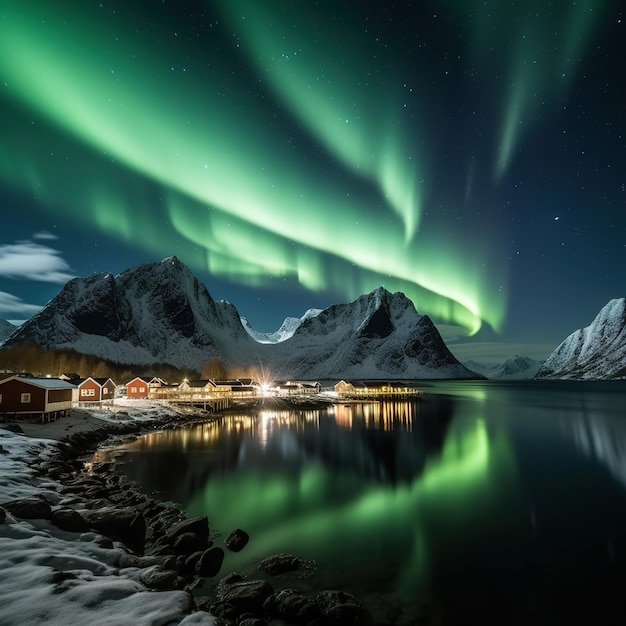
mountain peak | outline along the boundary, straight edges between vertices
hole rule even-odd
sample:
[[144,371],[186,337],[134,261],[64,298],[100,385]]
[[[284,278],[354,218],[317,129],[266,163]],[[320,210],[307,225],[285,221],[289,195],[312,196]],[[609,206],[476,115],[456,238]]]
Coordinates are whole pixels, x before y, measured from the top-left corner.
[[233,304],[214,301],[206,288],[178,258],[168,257],[161,261],[130,268],[118,275],[98,274],[71,280],[46,307],[10,336],[5,345],[31,342],[46,348],[68,348],[120,363],[149,365],[159,363],[200,370],[208,360],[217,359],[227,368],[242,368],[259,365],[276,376],[325,379],[340,378],[475,378],[474,374],[459,363],[449,351],[429,318],[418,314],[412,302],[400,292],[393,294],[380,287],[348,304],[335,304],[323,310],[311,309],[301,318],[288,318],[269,342],[250,336]]
[[626,298],[617,298],[609,301],[596,316],[590,325],[574,332],[565,339],[546,360],[537,374],[537,378],[566,379],[613,379],[626,377]]

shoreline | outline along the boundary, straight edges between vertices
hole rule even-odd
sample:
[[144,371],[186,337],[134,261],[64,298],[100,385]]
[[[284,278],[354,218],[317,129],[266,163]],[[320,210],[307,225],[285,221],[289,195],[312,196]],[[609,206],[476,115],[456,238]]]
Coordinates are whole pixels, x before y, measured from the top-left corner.
[[[218,546],[209,538],[208,517],[191,518],[182,510],[151,497],[113,471],[108,463],[86,465],[83,458],[103,446],[113,444],[154,431],[210,421],[220,415],[194,411],[174,410],[152,404],[153,416],[138,418],[130,412],[137,405],[116,406],[116,411],[94,411],[98,417],[83,409],[72,409],[69,414],[53,422],[21,422],[1,425],[5,433],[46,445],[51,454],[25,461],[47,489],[35,490],[26,507],[44,502],[44,513],[27,514],[42,518],[66,531],[82,533],[97,532],[125,553],[118,559],[122,566],[138,569],[136,575],[148,591],[168,594],[186,594],[188,614],[204,624],[202,613],[208,620],[207,624],[238,625],[246,613],[254,615],[256,626],[270,623],[273,616],[283,624],[306,624],[313,617],[319,625],[347,623],[334,618],[340,615],[354,618],[350,623],[366,626],[372,625],[371,615],[355,597],[337,590],[323,591],[312,599],[298,590],[281,588],[290,582],[279,575],[295,571],[304,564],[294,555],[276,555],[270,567],[278,568],[274,574],[264,570],[271,578],[260,576],[258,580],[245,579],[239,574],[220,571],[225,550],[240,551],[249,539],[244,531],[236,529]],[[209,578],[219,582],[215,597],[195,596],[191,592]],[[25,507],[15,502],[0,502],[0,509],[19,520]],[[62,496],[56,503],[49,495],[50,480],[56,482],[55,490]],[[300,617],[293,613],[295,604],[299,607]],[[282,570],[286,562],[294,569]]]

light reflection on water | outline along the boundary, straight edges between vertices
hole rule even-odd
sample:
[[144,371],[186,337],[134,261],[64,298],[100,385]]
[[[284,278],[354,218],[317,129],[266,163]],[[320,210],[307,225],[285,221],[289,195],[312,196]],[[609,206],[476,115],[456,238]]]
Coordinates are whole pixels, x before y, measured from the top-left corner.
[[[231,415],[202,426],[151,434],[125,446],[117,461],[122,472],[167,500],[178,502],[192,515],[208,514],[212,529],[222,537],[238,526],[250,533],[251,541],[240,554],[227,553],[223,572],[238,570],[254,575],[257,560],[284,550],[318,562],[315,576],[290,583],[305,589],[340,587],[365,599],[380,624],[456,624],[474,614],[489,623],[503,620],[508,624],[574,623],[581,616],[597,619],[619,593],[626,573],[626,423],[626,384],[448,382],[425,385],[428,403],[339,404],[325,411],[265,411],[252,415]],[[601,594],[602,604],[590,600]]]

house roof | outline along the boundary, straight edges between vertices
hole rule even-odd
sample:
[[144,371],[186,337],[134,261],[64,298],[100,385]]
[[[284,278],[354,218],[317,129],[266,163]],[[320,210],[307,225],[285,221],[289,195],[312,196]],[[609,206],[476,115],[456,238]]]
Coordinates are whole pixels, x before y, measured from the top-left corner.
[[11,380],[18,379],[23,382],[38,387],[48,389],[75,389],[76,385],[68,381],[55,378],[46,378],[26,377],[15,375],[7,379],[0,381],[0,385],[6,383]]
[[213,381],[206,379],[197,379],[195,380],[191,380],[187,381],[187,385],[190,387],[197,388],[203,388],[209,386],[213,386]]
[[86,377],[88,378],[81,379],[75,383],[80,387],[82,385],[88,380],[92,380],[102,388],[109,380],[115,385],[115,384],[110,377]]
[[127,385],[135,381],[140,381],[145,383],[148,384],[146,379],[142,377],[138,376],[136,376],[134,377],[126,383]]

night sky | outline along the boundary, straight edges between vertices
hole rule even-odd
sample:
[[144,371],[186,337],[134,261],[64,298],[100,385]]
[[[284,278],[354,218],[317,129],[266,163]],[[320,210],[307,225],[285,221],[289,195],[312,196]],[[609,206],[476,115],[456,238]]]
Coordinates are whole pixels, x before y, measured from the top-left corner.
[[213,298],[230,300],[257,331],[275,331],[284,318],[353,299],[381,285],[410,296],[419,312],[430,315],[449,341],[477,333],[470,349],[459,345],[457,356],[485,361],[497,354],[543,356],[574,330],[589,323],[609,298],[625,297],[626,223],[626,18],[620,0],[532,1],[469,0],[382,2],[314,0],[4,0],[0,6],[0,319],[25,320],[53,297],[70,277],[113,272],[176,254],[206,284]]

